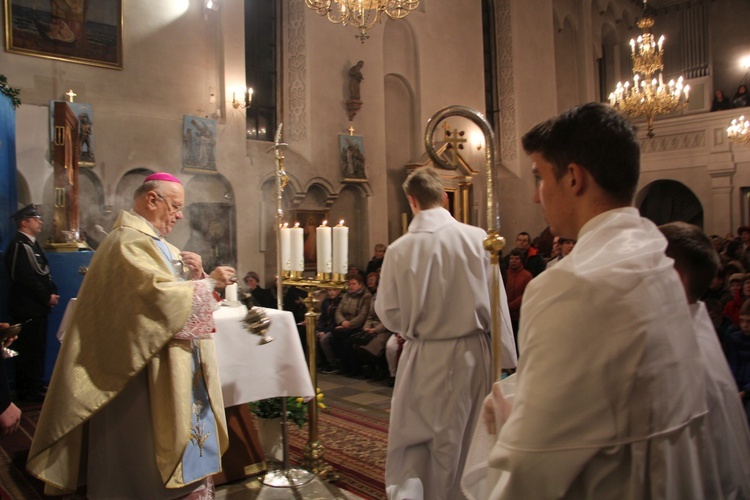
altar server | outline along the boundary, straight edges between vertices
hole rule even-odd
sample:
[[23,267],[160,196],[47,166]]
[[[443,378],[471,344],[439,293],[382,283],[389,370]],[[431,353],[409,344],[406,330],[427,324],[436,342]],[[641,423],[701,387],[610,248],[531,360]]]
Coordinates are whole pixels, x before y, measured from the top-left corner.
[[[483,244],[486,234],[482,229],[458,223],[444,207],[446,195],[439,176],[433,168],[422,168],[414,171],[402,185],[414,215],[407,234],[390,245],[385,255],[375,309],[385,328],[401,335],[405,340],[396,379],[392,402],[385,478],[388,497],[392,499],[463,499],[460,490],[460,479],[474,426],[480,412],[482,400],[491,383],[489,263]],[[504,286],[500,284],[505,369],[516,367],[516,355]]]
[[641,217],[632,204],[639,176],[640,147],[633,126],[612,108],[601,103],[590,103],[572,109],[531,129],[523,138],[524,148],[531,158],[536,185],[534,201],[539,203],[553,234],[578,240],[571,254],[528,284],[522,308],[519,343],[523,355],[515,377],[515,397],[504,398],[502,383],[496,384],[486,404],[489,430],[497,432],[496,437],[478,436],[492,445],[483,470],[481,463],[467,467],[465,484],[472,497],[484,499],[553,498],[652,498],[677,499],[712,498],[710,486],[716,483],[718,473],[703,456],[711,439],[707,426],[706,369],[695,337],[684,291],[670,259],[665,256],[666,240],[653,223]]
[[150,175],[135,192],[133,210],[121,212],[112,230],[95,253],[79,293],[76,310],[65,336],[28,459],[28,471],[47,483],[45,491],[52,494],[75,491],[88,478],[88,498],[174,498],[190,494],[202,496],[212,495],[211,475],[221,470],[220,456],[227,447],[226,424],[212,336],[214,331],[212,313],[217,304],[211,293],[236,279],[234,268],[218,267],[207,277],[199,255],[180,251],[163,239],[183,216],[184,188],[178,179],[164,172]]

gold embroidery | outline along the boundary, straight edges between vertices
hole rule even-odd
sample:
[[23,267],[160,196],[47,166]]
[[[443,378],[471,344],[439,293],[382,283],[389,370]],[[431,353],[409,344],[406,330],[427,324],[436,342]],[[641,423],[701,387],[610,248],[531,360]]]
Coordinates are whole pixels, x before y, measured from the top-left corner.
[[207,440],[210,434],[209,432],[205,432],[205,423],[200,416],[203,406],[200,402],[193,403],[193,415],[195,415],[195,423],[191,428],[190,437],[190,441],[194,442],[199,448],[199,456],[202,457],[203,446]]

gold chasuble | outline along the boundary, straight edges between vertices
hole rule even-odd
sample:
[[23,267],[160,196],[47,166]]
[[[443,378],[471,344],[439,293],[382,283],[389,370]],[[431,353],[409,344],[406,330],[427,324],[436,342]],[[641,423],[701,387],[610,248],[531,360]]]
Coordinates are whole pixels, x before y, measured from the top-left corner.
[[[135,214],[122,211],[111,232],[96,251],[79,293],[75,312],[66,332],[41,414],[27,463],[28,471],[47,483],[46,493],[57,494],[74,491],[86,481],[85,423],[124,389],[142,370],[147,369],[156,461],[162,480],[169,489],[186,485],[182,476],[182,457],[191,438],[193,372],[193,345],[197,345],[211,408],[215,416],[220,454],[228,448],[228,442],[221,389],[216,363],[213,339],[193,340],[177,340],[172,338],[184,328],[190,317],[196,282],[178,280],[155,242],[158,237],[151,225]],[[175,259],[180,251],[167,244]]]

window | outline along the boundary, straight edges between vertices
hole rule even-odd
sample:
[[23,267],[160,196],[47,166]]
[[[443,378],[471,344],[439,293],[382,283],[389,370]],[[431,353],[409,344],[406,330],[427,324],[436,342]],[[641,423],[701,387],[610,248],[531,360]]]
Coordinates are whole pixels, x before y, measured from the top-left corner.
[[247,139],[272,141],[274,136],[277,123],[277,97],[278,63],[277,55],[278,7],[279,2],[266,0],[245,0],[245,32],[246,54],[246,86],[253,88],[252,105],[246,110],[247,122]]

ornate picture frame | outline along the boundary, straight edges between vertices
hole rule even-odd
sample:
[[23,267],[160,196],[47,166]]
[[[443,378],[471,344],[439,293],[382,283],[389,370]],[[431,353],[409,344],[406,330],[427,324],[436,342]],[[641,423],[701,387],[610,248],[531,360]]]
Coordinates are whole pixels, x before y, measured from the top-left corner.
[[317,227],[321,225],[324,220],[329,220],[329,212],[324,210],[295,210],[293,216],[293,221],[292,226],[295,222],[299,223],[299,227],[303,228],[304,239],[303,250],[305,270],[317,270],[317,236],[316,231]]
[[367,182],[365,166],[365,158],[364,141],[362,136],[339,134],[339,143],[340,165],[343,182]]
[[122,0],[100,0],[96,2],[53,0],[41,2],[30,2],[26,0],[4,0],[6,51],[13,53],[114,69],[123,69],[122,20]]

